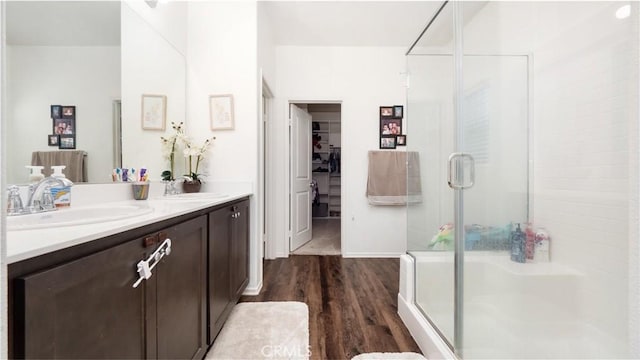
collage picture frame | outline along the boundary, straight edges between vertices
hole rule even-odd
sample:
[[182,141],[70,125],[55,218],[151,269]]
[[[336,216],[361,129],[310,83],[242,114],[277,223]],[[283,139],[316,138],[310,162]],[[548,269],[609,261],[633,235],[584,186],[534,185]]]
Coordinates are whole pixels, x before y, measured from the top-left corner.
[[399,146],[406,146],[406,135],[403,134],[403,123],[404,109],[403,105],[395,105],[391,106],[379,106],[379,149],[394,149]]
[[77,132],[76,121],[76,105],[50,105],[50,115],[52,122],[52,132],[48,135],[47,142],[48,146],[56,146],[60,149],[76,149],[76,136]]

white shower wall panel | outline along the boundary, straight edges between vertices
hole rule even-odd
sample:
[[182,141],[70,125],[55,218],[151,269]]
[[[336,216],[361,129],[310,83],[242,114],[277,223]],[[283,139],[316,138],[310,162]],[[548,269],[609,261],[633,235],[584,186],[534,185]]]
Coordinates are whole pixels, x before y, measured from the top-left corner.
[[582,289],[581,300],[585,309],[583,320],[621,339],[627,339],[629,275],[628,253],[629,249],[629,171],[638,171],[629,167],[630,124],[637,120],[631,110],[638,94],[631,85],[638,83],[637,76],[630,76],[633,72],[630,50],[632,45],[630,21],[624,22],[612,16],[618,6],[604,4],[604,9],[561,31],[556,37],[537,45],[535,53],[534,132],[534,221],[548,229],[552,237],[551,257],[554,262],[565,264],[585,274],[586,280]]

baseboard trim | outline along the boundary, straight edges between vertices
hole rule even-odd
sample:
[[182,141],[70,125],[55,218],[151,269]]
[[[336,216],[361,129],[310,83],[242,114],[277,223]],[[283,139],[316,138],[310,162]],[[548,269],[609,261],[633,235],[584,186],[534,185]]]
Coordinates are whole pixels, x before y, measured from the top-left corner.
[[247,286],[244,291],[243,294],[243,296],[255,296],[259,295],[260,292],[263,285],[263,281],[261,280],[256,286],[252,287]]

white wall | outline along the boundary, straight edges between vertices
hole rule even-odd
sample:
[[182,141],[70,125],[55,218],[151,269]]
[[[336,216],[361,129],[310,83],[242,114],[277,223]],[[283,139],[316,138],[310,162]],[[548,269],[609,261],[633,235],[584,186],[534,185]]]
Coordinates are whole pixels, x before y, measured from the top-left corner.
[[[233,181],[251,182],[256,195],[258,180],[258,116],[259,80],[257,66],[257,4],[253,2],[234,2],[205,1],[189,3],[188,40],[188,132],[196,139],[203,139],[215,135],[212,150],[204,165],[205,180],[218,181]],[[209,107],[209,94],[232,94],[234,99],[234,114],[235,130],[214,131],[210,129]],[[254,291],[261,286],[262,277],[261,246],[258,235],[258,206],[257,195],[251,198],[251,258],[249,291]]]
[[276,45],[274,41],[273,29],[266,9],[265,2],[260,1],[257,6],[258,44],[257,43],[258,59],[258,68],[262,70],[262,74],[265,80],[270,86],[272,91],[275,91],[275,87],[277,79],[276,74]]
[[[281,144],[282,149],[288,149],[288,100],[342,100],[342,151],[341,155],[342,185],[342,254],[348,257],[383,256],[398,256],[406,251],[406,224],[404,207],[369,206],[366,196],[367,168],[367,154],[369,150],[379,150],[379,106],[404,104],[405,95],[404,78],[401,74],[405,68],[404,48],[338,47],[307,47],[279,46],[276,54],[277,74],[275,132],[274,140]],[[279,244],[278,256],[289,256],[287,233],[278,233]],[[278,213],[288,214],[288,205],[284,197],[278,197]],[[288,150],[280,151],[282,155],[278,169],[288,169]],[[279,181],[284,194],[288,193],[288,179],[283,172]]]
[[[155,29],[149,26],[148,22],[158,17],[167,16],[169,22],[174,16],[176,20],[175,37],[185,36],[181,44],[186,43],[186,29],[179,28],[184,22],[185,13],[178,11],[174,14],[158,12],[145,13],[146,19],[131,8],[132,2],[121,6],[122,40],[122,136],[123,166],[136,168],[147,167],[151,179],[159,180],[162,171],[170,168],[168,160],[164,159],[162,154],[160,137],[174,133],[171,123],[189,122],[186,118],[186,64],[185,57]],[[155,130],[143,130],[141,126],[141,97],[144,94],[167,96],[165,131]],[[182,175],[184,162],[182,156],[177,156],[175,169],[176,175]],[[186,8],[186,2],[181,5]]]
[[188,2],[184,1],[168,1],[158,2],[155,8],[149,7],[145,1],[133,0],[122,0],[128,7],[137,14],[153,29],[179,52],[185,55],[187,47],[187,29],[188,15],[187,17]]
[[[58,147],[48,147],[46,136],[53,133],[49,105],[76,105],[76,149],[87,151],[88,179],[92,182],[105,182],[110,180],[109,176],[113,163],[113,101],[120,98],[120,47],[81,47],[7,46],[7,102],[12,105],[6,109],[6,118],[7,132],[12,134],[7,140],[7,147],[12,153],[7,159],[6,169],[10,183],[27,183],[27,171],[23,166],[31,164],[31,155],[33,151],[56,151]],[[50,169],[45,169],[45,175],[49,174]]]

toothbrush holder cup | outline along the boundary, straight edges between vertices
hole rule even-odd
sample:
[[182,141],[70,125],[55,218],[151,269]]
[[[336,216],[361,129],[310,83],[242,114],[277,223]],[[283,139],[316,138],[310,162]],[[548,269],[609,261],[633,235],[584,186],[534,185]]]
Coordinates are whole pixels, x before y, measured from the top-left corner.
[[145,200],[148,198],[149,192],[150,183],[148,182],[133,182],[132,185],[133,196],[135,200]]

